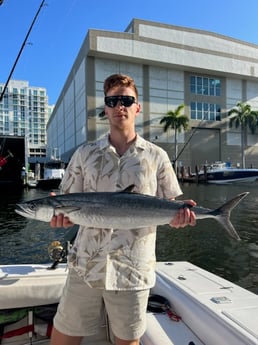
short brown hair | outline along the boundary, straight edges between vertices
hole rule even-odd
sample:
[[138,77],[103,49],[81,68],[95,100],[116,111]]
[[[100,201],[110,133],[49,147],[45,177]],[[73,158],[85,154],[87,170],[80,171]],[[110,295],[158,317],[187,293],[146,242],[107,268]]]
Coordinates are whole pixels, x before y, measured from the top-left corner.
[[138,98],[138,91],[134,81],[130,76],[122,74],[114,74],[110,76],[104,81],[104,92],[105,96],[106,96],[109,90],[113,88],[121,86],[124,87],[128,87],[134,90],[135,93],[137,98]]

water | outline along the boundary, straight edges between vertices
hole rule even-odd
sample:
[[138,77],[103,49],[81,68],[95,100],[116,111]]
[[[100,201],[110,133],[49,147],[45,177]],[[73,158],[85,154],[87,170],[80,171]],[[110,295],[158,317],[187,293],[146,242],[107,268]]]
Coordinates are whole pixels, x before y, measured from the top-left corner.
[[[173,229],[168,226],[159,227],[157,237],[157,260],[164,261],[189,261],[242,286],[258,294],[258,215],[257,211],[258,197],[258,183],[248,184],[220,185],[186,184],[182,185],[184,195],[183,199],[191,198],[197,201],[200,206],[215,208],[237,194],[247,191],[251,192],[237,207],[232,213],[231,219],[241,238],[240,242],[230,239],[220,225],[213,219],[199,221],[196,227],[188,227],[184,229]],[[20,216],[14,212],[15,204],[20,201],[46,196],[50,192],[34,189],[25,189],[19,192],[1,193],[0,198],[0,264],[25,263],[49,263],[49,258],[47,249],[49,244],[56,239],[64,244],[67,230],[63,229],[51,229],[47,223],[27,219]]]
[[214,219],[207,219],[199,221],[196,227],[189,227],[183,230],[181,229],[176,230],[168,227],[164,227],[158,232],[157,249],[157,254],[158,260],[162,260],[189,261],[201,267],[221,276],[246,288],[258,294],[258,215],[257,211],[258,197],[258,183],[251,184],[217,185],[192,184],[182,186],[184,193],[184,199],[192,198],[197,201],[200,206],[204,206],[212,209],[221,205],[227,200],[238,194],[247,191],[251,193],[242,200],[238,206],[232,211],[231,220],[240,236],[243,241],[236,241],[228,237],[220,225]]
[[64,237],[65,231],[64,229],[53,229],[46,223],[27,219],[19,215],[14,212],[15,204],[23,200],[28,200],[43,197],[48,195],[50,191],[46,191],[34,189],[24,189],[16,193],[12,191],[7,193],[1,193],[0,198],[0,245],[0,264],[27,263],[46,263],[50,261],[48,255],[48,246],[52,241],[57,239],[62,242]]

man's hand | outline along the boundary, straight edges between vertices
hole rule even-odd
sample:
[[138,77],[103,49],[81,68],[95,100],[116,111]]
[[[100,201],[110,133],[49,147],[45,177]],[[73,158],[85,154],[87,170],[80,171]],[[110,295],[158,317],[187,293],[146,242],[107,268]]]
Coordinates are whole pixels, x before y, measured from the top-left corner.
[[[66,228],[71,227],[75,224],[71,222],[70,222],[69,218],[64,216],[63,214],[60,214],[56,216],[53,216],[50,222],[50,226],[53,228],[63,227]],[[52,191],[50,192],[50,196],[56,196],[56,193]]]
[[74,225],[75,224],[71,222],[68,217],[67,217],[62,214],[60,214],[56,216],[53,216],[50,222],[50,226],[53,228],[62,227],[66,228],[70,227]]
[[185,207],[180,208],[176,215],[175,216],[171,221],[169,225],[172,227],[177,228],[184,227],[189,225],[191,226],[195,226],[196,224],[196,217],[194,212],[192,211],[191,210],[191,206],[196,206],[196,202],[192,200],[186,200],[182,201],[186,204],[188,204],[190,207],[185,206]]

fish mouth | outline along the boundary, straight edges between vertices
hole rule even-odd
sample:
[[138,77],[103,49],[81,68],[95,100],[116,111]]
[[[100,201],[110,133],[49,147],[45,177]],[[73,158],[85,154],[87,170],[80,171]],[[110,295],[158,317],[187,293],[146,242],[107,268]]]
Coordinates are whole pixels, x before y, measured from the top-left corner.
[[24,215],[28,216],[30,214],[26,211],[28,210],[25,210],[24,206],[20,204],[16,204],[15,212],[20,215],[24,216]]
[[35,219],[35,211],[32,210],[25,205],[20,204],[16,204],[15,212],[20,215],[26,218],[33,219]]

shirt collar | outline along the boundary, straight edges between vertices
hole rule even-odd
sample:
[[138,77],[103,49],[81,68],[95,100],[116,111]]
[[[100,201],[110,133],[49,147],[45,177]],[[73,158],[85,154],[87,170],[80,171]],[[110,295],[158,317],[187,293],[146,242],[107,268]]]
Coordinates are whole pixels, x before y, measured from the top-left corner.
[[[109,136],[109,132],[99,139],[100,148],[102,149],[105,149],[109,147],[110,147]],[[143,139],[138,133],[136,139],[136,140],[134,144],[136,148],[140,148],[144,150],[146,147],[146,143],[145,139]]]

